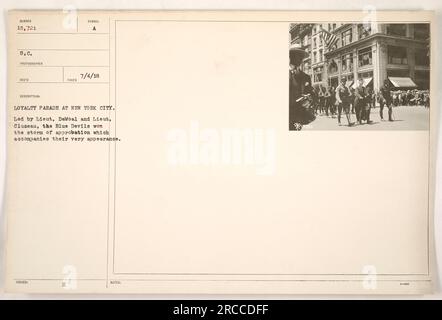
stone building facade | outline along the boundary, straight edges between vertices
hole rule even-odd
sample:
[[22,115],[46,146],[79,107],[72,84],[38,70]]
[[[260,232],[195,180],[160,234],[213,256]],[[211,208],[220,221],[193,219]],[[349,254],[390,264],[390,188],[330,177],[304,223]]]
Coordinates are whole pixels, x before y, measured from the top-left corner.
[[[381,24],[377,23],[361,24],[325,23],[321,24],[292,24],[290,28],[291,42],[299,42],[308,53],[308,57],[303,62],[302,69],[311,76],[313,85],[336,86],[342,78],[348,86],[352,85],[357,79],[362,78],[367,86],[371,86],[376,91],[381,87],[385,79],[393,80],[393,86],[404,88],[416,87],[422,89],[429,89],[430,73],[429,42],[430,34],[429,24]],[[325,45],[323,37],[323,29],[337,36],[337,42],[329,48]]]

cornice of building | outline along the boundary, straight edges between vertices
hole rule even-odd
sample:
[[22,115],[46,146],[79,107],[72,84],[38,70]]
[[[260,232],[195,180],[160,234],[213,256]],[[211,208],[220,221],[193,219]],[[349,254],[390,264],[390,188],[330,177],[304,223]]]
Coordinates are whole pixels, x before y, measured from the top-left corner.
[[346,23],[348,24],[344,24],[338,27],[331,31],[331,33],[339,32],[347,27],[353,25],[350,23]]
[[419,43],[424,45],[428,43],[428,41],[426,40],[420,40],[406,37],[389,35],[382,33],[376,33],[361,39],[353,42],[345,46],[343,46],[332,51],[328,51],[323,54],[328,58],[347,50],[352,49],[362,44],[371,40],[378,39],[384,39],[399,40],[409,42]]

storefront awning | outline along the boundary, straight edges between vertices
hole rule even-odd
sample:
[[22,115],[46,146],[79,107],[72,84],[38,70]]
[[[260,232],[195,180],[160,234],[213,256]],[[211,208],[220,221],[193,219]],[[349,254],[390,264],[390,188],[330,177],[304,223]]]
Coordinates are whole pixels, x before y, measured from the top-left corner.
[[[365,87],[369,85],[372,81],[372,78],[370,77],[368,78],[363,78],[363,87]],[[355,82],[352,87],[355,89],[359,84],[358,82]]]
[[410,77],[389,77],[388,79],[390,80],[394,87],[399,88],[416,88],[417,86]]

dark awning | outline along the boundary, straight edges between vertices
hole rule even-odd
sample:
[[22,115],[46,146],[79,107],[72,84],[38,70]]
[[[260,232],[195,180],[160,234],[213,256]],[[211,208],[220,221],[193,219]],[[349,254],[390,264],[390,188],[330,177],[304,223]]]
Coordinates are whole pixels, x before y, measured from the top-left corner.
[[410,77],[389,77],[388,79],[390,80],[394,87],[399,88],[416,88],[417,86]]

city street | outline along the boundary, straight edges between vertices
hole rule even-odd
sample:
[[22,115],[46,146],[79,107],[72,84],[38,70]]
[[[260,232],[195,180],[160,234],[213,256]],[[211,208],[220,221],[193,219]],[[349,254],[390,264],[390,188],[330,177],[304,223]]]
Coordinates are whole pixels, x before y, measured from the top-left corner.
[[341,114],[341,126],[339,126],[337,119],[337,115],[333,116],[317,115],[317,119],[308,125],[304,126],[302,130],[428,130],[429,126],[429,109],[422,106],[401,106],[393,107],[393,122],[388,121],[388,108],[384,107],[383,114],[384,120],[381,120],[379,112],[380,110],[379,105],[375,108],[371,108],[370,116],[371,124],[365,124],[365,121],[360,125],[356,123],[356,115],[352,113],[350,117],[355,126],[349,127],[347,125],[347,120],[345,114]]

